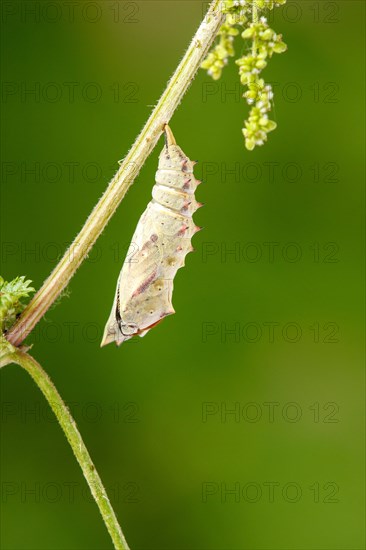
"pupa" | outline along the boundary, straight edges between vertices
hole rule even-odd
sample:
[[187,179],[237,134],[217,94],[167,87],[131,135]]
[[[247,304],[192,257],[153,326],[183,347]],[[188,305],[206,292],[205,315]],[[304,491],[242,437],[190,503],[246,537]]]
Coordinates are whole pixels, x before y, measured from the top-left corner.
[[137,335],[142,337],[152,328],[162,321],[164,317],[175,313],[172,303],[173,282],[178,269],[184,266],[185,257],[192,250],[191,237],[202,228],[195,225],[191,217],[202,204],[195,200],[195,191],[200,181],[194,177],[193,168],[196,162],[189,159],[177,144],[170,128],[166,124],[165,129],[165,145],[160,155],[151,200],[138,222],[132,241],[134,253],[132,257],[127,255],[119,276],[112,309],[105,328],[101,346],[114,341],[119,345]]

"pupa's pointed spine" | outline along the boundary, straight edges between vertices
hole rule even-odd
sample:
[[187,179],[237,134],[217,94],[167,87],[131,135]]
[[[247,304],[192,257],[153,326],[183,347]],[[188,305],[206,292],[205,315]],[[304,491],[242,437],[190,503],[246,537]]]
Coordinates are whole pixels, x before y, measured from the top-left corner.
[[174,136],[169,126],[165,125],[165,146],[159,158],[159,166],[156,175],[156,183],[153,189],[153,199],[161,206],[168,211],[175,217],[179,226],[176,234],[172,236],[172,241],[176,241],[173,249],[172,247],[172,255],[178,255],[177,268],[185,266],[185,256],[193,250],[191,239],[196,232],[200,231],[200,227],[196,226],[192,219],[192,215],[203,205],[196,201],[194,193],[197,187],[201,182],[195,178],[193,171],[194,166],[197,162],[189,159],[177,144]]

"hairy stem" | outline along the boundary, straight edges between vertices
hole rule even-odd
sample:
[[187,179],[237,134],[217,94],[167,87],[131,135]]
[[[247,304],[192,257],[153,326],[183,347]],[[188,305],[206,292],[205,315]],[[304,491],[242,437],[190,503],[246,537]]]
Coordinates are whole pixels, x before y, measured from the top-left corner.
[[94,465],[74,420],[53,383],[47,374],[36,360],[28,354],[19,349],[15,349],[8,354],[2,365],[12,362],[17,364],[24,368],[31,376],[47,400],[64,432],[79,464],[93,496],[97,504],[105,524],[112,539],[115,549],[122,550],[129,550],[129,548],[101,480]]
[[7,334],[8,341],[15,346],[19,346],[58,297],[87,255],[93,245],[104,229],[136,177],[147,158],[154,148],[165,126],[169,122],[207,53],[224,19],[221,9],[222,0],[214,0],[211,4],[209,10],[197,31],[181,62],[169,82],[159,101],[134,144],[121,164],[119,169],[72,244],[46,281],[25,309],[18,321]]

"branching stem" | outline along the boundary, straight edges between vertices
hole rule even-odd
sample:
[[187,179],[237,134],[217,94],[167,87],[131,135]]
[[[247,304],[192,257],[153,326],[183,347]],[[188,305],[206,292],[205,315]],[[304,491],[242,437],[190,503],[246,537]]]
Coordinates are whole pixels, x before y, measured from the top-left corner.
[[6,334],[7,342],[0,334],[0,368],[13,362],[21,366],[29,373],[44,395],[55,414],[79,463],[114,544],[116,550],[129,550],[128,546],[102,483],[76,425],[67,407],[49,377],[36,360],[18,347],[28,335],[61,293],[88,254],[91,248],[104,229],[136,177],[147,158],[154,148],[165,126],[170,120],[188,88],[216,36],[225,17],[220,8],[223,0],[213,0],[207,13],[183,58],[169,82],[159,101],[132,147],[121,164],[117,172],[78,235],[43,285],[25,309],[16,323]]
[[121,164],[119,169],[72,244],[58,264],[25,309],[15,325],[9,331],[6,336],[9,342],[16,347],[20,345],[58,297],[88,254],[91,248],[104,229],[136,177],[147,158],[154,148],[165,126],[170,120],[188,88],[207,53],[225,17],[221,10],[222,0],[213,0],[207,13],[196,33],[181,62],[169,82],[159,101],[134,144]]

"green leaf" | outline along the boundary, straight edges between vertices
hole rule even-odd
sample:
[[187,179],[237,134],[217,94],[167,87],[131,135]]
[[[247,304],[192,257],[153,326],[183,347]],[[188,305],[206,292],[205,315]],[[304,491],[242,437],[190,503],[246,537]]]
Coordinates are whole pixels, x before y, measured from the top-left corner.
[[0,323],[1,331],[3,332],[9,329],[14,323],[17,317],[25,307],[25,304],[23,304],[22,299],[28,297],[30,293],[35,292],[34,288],[30,286],[32,280],[25,280],[25,276],[19,276],[9,282],[5,281],[3,277],[0,276]]

